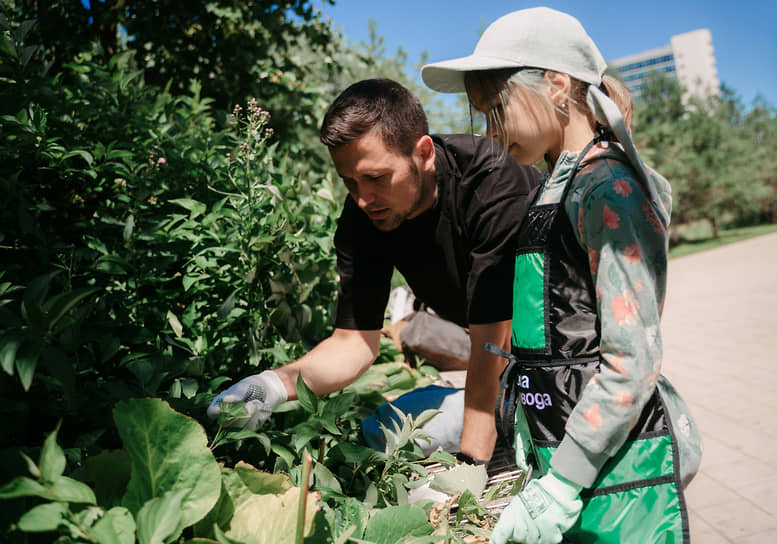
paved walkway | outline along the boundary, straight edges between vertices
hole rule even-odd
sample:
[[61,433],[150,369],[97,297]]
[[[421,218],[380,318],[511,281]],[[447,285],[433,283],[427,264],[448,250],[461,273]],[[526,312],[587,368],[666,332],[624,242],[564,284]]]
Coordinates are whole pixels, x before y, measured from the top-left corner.
[[688,488],[686,496],[690,512],[692,544],[735,543],[739,544],[777,542],[777,234],[770,234],[669,261],[668,291],[663,317],[664,349],[664,373],[674,384],[688,404],[702,432],[704,453],[700,472]]

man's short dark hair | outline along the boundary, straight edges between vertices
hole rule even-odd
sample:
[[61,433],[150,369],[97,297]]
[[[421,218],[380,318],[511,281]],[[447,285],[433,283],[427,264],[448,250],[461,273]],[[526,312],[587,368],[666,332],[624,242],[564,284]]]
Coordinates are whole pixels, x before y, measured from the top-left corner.
[[421,137],[428,133],[428,122],[422,106],[417,97],[407,89],[393,80],[381,78],[364,80],[350,86],[338,96],[330,106],[322,123],[320,139],[323,144],[331,148],[351,143],[374,129],[379,133],[387,147],[407,156],[411,155],[416,142]]

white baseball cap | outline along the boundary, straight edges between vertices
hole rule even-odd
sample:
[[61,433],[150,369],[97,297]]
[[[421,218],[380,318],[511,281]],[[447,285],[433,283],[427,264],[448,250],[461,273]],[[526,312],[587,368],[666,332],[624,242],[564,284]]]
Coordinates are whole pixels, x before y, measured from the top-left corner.
[[537,7],[513,12],[498,19],[487,28],[478,42],[472,55],[456,59],[425,65],[422,69],[422,77],[426,85],[436,91],[448,93],[465,92],[464,74],[470,71],[528,67],[546,69],[565,73],[581,81],[598,86],[607,65],[600,52],[579,21],[570,15],[545,7]]

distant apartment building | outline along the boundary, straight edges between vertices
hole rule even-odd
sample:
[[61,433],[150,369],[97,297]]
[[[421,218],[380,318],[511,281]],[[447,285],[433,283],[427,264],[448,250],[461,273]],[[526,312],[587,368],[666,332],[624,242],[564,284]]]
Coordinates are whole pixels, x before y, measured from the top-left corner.
[[659,72],[676,78],[685,90],[687,95],[702,98],[719,95],[720,82],[718,78],[711,34],[708,29],[700,29],[670,37],[670,45],[607,62],[611,68],[617,69],[634,99],[638,100],[642,90],[644,80],[650,73]]

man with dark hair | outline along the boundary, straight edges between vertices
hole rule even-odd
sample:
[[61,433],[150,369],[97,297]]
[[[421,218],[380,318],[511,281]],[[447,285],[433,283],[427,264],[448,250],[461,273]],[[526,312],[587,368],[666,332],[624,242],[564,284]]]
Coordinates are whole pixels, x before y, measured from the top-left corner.
[[535,168],[522,166],[509,157],[497,161],[493,142],[475,135],[429,135],[425,114],[419,100],[400,84],[383,78],[358,82],[344,91],[329,108],[322,125],[321,140],[328,147],[335,166],[349,192],[334,236],[340,281],[334,333],[300,359],[276,369],[245,378],[216,397],[207,412],[213,417],[219,413],[219,402],[245,402],[250,417],[240,423],[253,429],[264,422],[278,403],[295,398],[298,374],[318,396],[339,390],[356,380],[377,358],[382,325],[394,267],[403,275],[416,297],[442,317],[469,329],[472,346],[465,387],[463,424],[459,450],[467,460],[489,460],[496,440],[494,413],[498,390],[498,378],[507,361],[482,349],[487,341],[509,350],[513,267],[515,234],[526,209],[528,192],[539,182],[540,174]]

